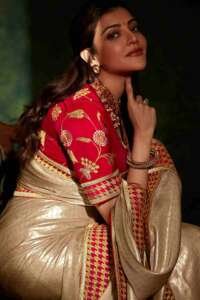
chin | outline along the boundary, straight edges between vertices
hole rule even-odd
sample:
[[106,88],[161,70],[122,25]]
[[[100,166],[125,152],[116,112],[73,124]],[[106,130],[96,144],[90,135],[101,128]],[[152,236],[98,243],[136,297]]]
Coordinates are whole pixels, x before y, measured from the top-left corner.
[[[135,61],[131,63],[124,65],[124,70],[122,71],[121,69],[122,73],[123,71],[126,72],[142,71],[143,70],[146,68],[147,63],[146,59],[141,59],[136,61]],[[122,68],[123,70],[123,67]]]
[[132,72],[137,71],[141,71],[145,69],[146,67],[146,61],[142,62],[139,63],[138,61],[138,63],[131,66],[129,66],[129,68],[132,67],[131,70]]

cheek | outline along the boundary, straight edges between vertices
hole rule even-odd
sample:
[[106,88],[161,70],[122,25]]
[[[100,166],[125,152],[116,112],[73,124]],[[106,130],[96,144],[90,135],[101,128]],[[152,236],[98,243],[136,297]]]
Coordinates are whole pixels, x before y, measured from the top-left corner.
[[139,42],[146,51],[147,48],[147,40],[144,35],[141,34],[139,37]]
[[123,50],[125,48],[118,44],[107,44],[109,45],[105,45],[101,50],[101,54],[100,59],[102,64],[110,64],[108,65],[116,64],[116,61],[119,61],[121,56],[122,56]]

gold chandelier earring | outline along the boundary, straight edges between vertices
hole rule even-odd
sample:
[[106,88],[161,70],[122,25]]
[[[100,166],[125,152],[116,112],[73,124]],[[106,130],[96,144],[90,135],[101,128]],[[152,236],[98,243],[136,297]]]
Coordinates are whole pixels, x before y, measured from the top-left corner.
[[97,75],[100,73],[100,65],[99,64],[95,64],[91,66],[94,73]]

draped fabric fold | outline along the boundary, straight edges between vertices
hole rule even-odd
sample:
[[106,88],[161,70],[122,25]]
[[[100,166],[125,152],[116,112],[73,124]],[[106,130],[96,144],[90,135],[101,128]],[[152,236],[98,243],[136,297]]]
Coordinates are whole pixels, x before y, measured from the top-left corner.
[[200,290],[198,283],[200,276],[199,264],[200,256],[200,231],[198,227],[181,223],[180,212],[180,182],[175,170],[171,168],[162,168],[151,170],[150,177],[155,172],[159,172],[156,188],[149,192],[148,200],[145,204],[149,210],[147,221],[149,236],[143,260],[133,235],[134,211],[129,194],[127,181],[122,180],[121,193],[112,212],[112,222],[111,227],[101,222],[94,206],[88,206],[79,190],[77,183],[71,178],[69,170],[55,163],[39,152],[21,174],[18,188],[13,198],[9,203],[0,218],[0,236],[1,240],[0,263],[0,289],[10,293],[16,299],[43,300],[80,300],[98,299],[105,300],[117,299],[140,300],[148,299],[159,300],[171,299],[182,300],[199,300]]
[[[186,300],[198,300],[200,296],[200,289],[198,286],[199,270],[198,268],[200,256],[200,232],[199,227],[193,225],[181,223],[180,201],[181,187],[180,181],[174,169],[160,168],[161,174],[160,181],[156,189],[151,196],[151,206],[148,220],[149,238],[149,248],[146,252],[146,263],[141,261],[140,253],[133,237],[132,226],[133,213],[131,209],[131,200],[129,196],[127,182],[123,180],[123,186],[121,194],[112,212],[112,232],[113,238],[112,243],[114,248],[114,252],[119,256],[116,262],[120,261],[122,268],[127,279],[127,299],[132,300],[150,299],[157,300],[171,299]],[[120,272],[120,266],[115,266],[116,272]],[[186,259],[186,253],[190,257]],[[190,265],[194,268],[193,271]],[[197,277],[193,274],[196,273]]]
[[[160,290],[169,277],[176,263],[179,254],[180,238],[180,205],[179,201],[180,197],[180,190],[177,176],[174,171],[168,170],[163,175],[160,183],[153,198],[151,212],[149,218],[150,246],[150,269],[147,269],[141,262],[137,247],[132,235],[131,224],[132,212],[130,208],[130,200],[126,181],[123,181],[123,187],[120,200],[116,204],[113,216],[113,228],[115,228],[115,232],[116,242],[121,263],[130,285],[133,289],[138,299],[145,299]],[[163,218],[165,221],[165,226],[163,226]]]

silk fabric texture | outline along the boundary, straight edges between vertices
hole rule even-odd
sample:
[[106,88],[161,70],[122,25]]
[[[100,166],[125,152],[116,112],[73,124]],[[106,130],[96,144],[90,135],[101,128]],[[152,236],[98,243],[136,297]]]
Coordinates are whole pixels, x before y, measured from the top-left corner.
[[[147,225],[148,233],[148,244],[142,256],[134,237],[133,228],[137,213],[126,180],[122,178],[120,185],[120,190],[116,204],[112,211],[111,226],[104,224],[100,218],[94,206],[86,200],[70,169],[49,158],[39,150],[29,164],[23,169],[19,181],[20,188],[15,193],[0,218],[0,238],[1,242],[0,261],[0,284],[2,291],[12,295],[16,299],[50,299],[54,300],[59,299],[121,299],[138,300],[145,299],[162,300],[166,299],[189,300],[198,300],[200,296],[200,289],[198,285],[200,277],[199,265],[200,255],[200,231],[198,226],[181,223],[180,207],[181,185],[175,169],[171,164],[159,164],[149,171],[148,200],[141,206],[148,211]],[[94,229],[100,233],[104,243],[105,253],[110,254],[103,258],[104,268],[100,275],[99,282],[105,283],[99,289],[91,287],[87,283],[91,257],[88,246],[90,233]],[[106,271],[109,278],[101,278]],[[169,289],[169,296],[167,299],[166,285]],[[157,147],[163,147],[156,142]],[[121,292],[124,287],[125,293]],[[98,260],[94,263],[99,264]],[[123,276],[119,276],[122,272]]]

